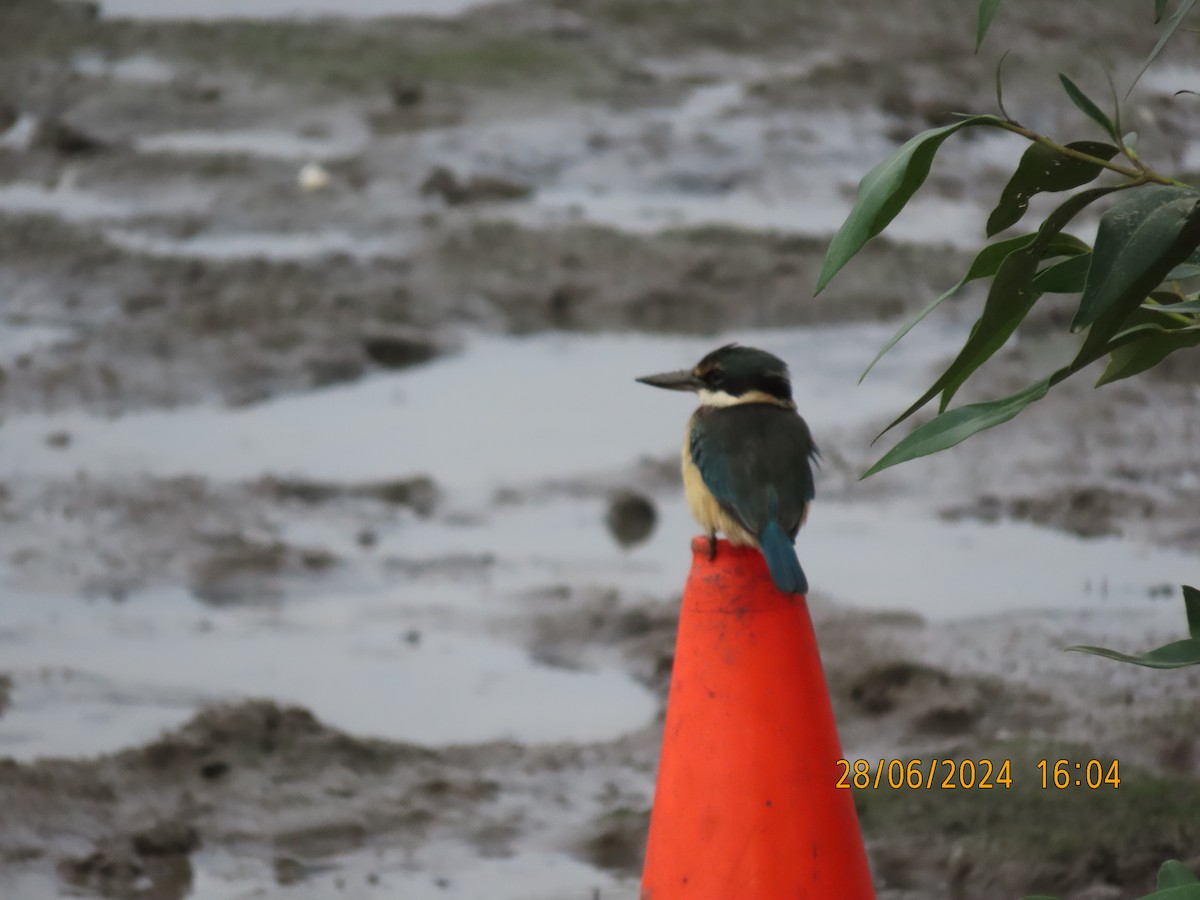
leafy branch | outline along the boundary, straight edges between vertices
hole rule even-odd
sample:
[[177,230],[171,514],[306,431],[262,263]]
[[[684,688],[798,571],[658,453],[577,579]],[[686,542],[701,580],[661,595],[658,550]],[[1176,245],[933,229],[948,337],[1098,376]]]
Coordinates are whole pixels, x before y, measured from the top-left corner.
[[[974,434],[1008,421],[1064,380],[1105,357],[1109,359],[1098,385],[1129,377],[1156,365],[1172,352],[1200,345],[1200,293],[1180,293],[1179,284],[1200,274],[1200,222],[1200,189],[1148,167],[1132,147],[1135,135],[1121,136],[1119,102],[1110,116],[1065,74],[1059,80],[1070,101],[1102,129],[1109,141],[1059,141],[1019,124],[1004,108],[998,68],[997,101],[1001,115],[966,115],[954,123],[917,134],[864,176],[850,214],[830,243],[816,287],[818,294],[863,246],[886,228],[925,182],[939,148],[956,132],[969,128],[989,128],[1018,135],[1030,143],[986,222],[989,239],[1017,224],[1026,214],[1031,198],[1039,193],[1072,192],[1035,231],[982,246],[964,277],[905,323],[868,366],[865,373],[912,328],[970,281],[992,279],[983,311],[959,353],[933,385],[883,431],[889,431],[938,398],[938,415],[903,438],[864,473],[863,478],[896,464],[952,447]],[[1039,300],[1047,292],[1080,296],[1070,330],[1085,334],[1072,362],[1009,397],[949,408],[959,389],[1004,345]],[[1102,215],[1094,248],[1063,230],[1092,203],[1111,196],[1118,202]],[[1197,0],[1181,0],[1151,56],[1151,61]],[[1000,0],[980,0],[977,41],[982,41]],[[1086,187],[1105,173],[1122,176],[1118,183]]]

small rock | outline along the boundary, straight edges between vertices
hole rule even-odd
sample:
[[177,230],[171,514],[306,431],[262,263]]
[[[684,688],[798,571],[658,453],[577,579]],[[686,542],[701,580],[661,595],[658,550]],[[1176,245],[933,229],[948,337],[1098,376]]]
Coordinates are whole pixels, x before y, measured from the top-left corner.
[[918,663],[901,661],[881,665],[871,669],[859,678],[851,689],[851,699],[865,712],[872,715],[881,715],[896,709],[906,695],[926,691],[930,685],[944,686],[950,683],[950,678],[946,673]]
[[431,337],[424,333],[413,329],[401,328],[393,328],[386,331],[378,331],[367,334],[362,339],[363,349],[372,361],[387,368],[398,369],[420,364],[429,361],[438,355],[439,349]]
[[440,491],[434,481],[426,476],[416,476],[410,478],[371,483],[358,488],[356,493],[391,504],[410,507],[421,516],[427,516],[432,513],[440,498]]
[[323,548],[308,548],[300,551],[299,556],[301,564],[307,569],[314,571],[322,571],[331,568],[337,564],[338,559],[335,553]]
[[622,547],[632,547],[645,541],[654,531],[657,521],[657,513],[653,502],[643,495],[630,491],[625,491],[616,495],[610,500],[606,517],[606,523],[612,535]]
[[627,876],[635,875],[641,868],[649,820],[649,810],[642,811],[627,809],[619,809],[601,816],[593,835],[579,848],[584,859],[596,867]]
[[57,449],[63,449],[69,447],[72,441],[71,434],[66,430],[49,433],[45,439],[45,443],[50,447]]
[[59,119],[52,119],[43,122],[38,126],[33,139],[34,146],[50,149],[60,154],[69,156],[93,154],[109,149],[109,143]]
[[308,866],[293,857],[287,856],[279,856],[275,858],[273,866],[276,883],[280,886],[287,886],[296,884],[304,880],[309,874]]
[[477,175],[465,180],[460,179],[454,172],[443,166],[438,166],[431,171],[421,185],[420,192],[422,196],[439,196],[449,205],[460,205],[479,202],[514,201],[528,198],[533,192],[532,186],[497,176]]
[[309,162],[300,169],[297,178],[297,182],[300,188],[307,192],[314,192],[327,188],[331,181],[329,171],[317,162]]
[[189,854],[200,846],[200,839],[197,830],[189,824],[174,820],[165,820],[133,835],[131,841],[133,849],[141,856],[164,856]]
[[221,778],[228,774],[231,768],[230,764],[224,760],[214,760],[205,763],[200,767],[199,772],[200,776],[206,780],[213,781]]
[[396,79],[389,85],[389,94],[394,107],[401,109],[406,109],[418,106],[425,100],[424,88],[420,83],[402,79]]

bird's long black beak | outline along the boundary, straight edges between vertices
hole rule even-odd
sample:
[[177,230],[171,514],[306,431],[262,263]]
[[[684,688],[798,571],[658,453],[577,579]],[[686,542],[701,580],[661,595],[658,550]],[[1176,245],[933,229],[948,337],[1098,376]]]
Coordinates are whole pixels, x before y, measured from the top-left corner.
[[648,385],[671,390],[686,391],[697,391],[705,385],[689,370],[680,370],[672,372],[640,377],[636,381]]

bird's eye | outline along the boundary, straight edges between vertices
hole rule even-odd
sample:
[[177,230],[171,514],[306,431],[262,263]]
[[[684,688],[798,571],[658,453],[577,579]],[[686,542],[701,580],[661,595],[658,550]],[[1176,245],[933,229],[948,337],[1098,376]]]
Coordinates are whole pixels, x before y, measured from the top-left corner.
[[720,387],[725,381],[725,374],[720,369],[715,369],[708,373],[706,380],[709,385],[713,387]]

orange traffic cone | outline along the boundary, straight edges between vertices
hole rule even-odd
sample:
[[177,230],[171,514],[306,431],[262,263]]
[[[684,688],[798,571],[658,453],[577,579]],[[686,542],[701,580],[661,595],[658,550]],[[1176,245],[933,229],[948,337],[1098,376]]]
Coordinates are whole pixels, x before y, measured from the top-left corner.
[[720,541],[714,561],[709,559],[707,539],[693,540],[693,563],[683,598],[663,742],[641,890],[642,900],[871,900],[874,893],[851,791],[839,787],[841,748],[805,597],[782,594],[775,588],[760,552]]

